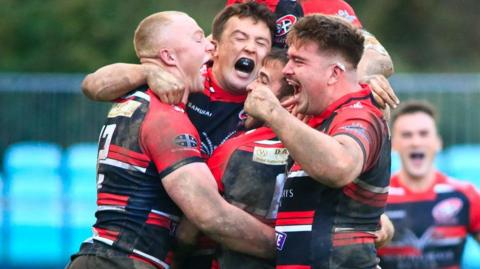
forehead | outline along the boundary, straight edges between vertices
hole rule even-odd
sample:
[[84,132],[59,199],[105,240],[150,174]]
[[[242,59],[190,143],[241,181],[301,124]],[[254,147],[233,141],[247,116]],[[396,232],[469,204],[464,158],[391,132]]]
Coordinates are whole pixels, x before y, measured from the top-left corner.
[[429,115],[423,112],[413,112],[415,113],[410,113],[399,116],[394,123],[393,127],[394,131],[414,131],[423,130],[428,129],[426,130],[436,131],[436,127],[434,119]]
[[186,15],[181,14],[183,15],[178,15],[173,18],[173,25],[177,28],[182,28],[182,33],[186,33],[186,32],[190,33],[199,31],[203,31],[202,30],[194,19]]
[[297,40],[291,44],[288,50],[288,55],[312,54],[314,54],[320,56],[320,52],[318,46],[315,42],[308,40]]
[[263,72],[269,75],[273,75],[277,73],[281,73],[284,65],[283,64],[280,60],[274,59],[267,59],[261,69]]
[[270,30],[267,25],[264,21],[260,20],[255,21],[252,17],[244,17],[234,16],[229,18],[225,24],[225,26],[222,35],[225,33],[230,33],[234,31],[239,30],[248,34],[252,35],[266,38],[271,39]]

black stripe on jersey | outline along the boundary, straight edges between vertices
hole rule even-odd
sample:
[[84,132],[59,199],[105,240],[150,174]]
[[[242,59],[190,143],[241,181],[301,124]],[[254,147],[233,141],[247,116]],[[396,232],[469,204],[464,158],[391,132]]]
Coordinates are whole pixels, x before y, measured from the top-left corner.
[[365,166],[366,161],[367,163],[367,158],[365,146],[360,140],[360,139],[352,134],[348,133],[338,133],[333,136],[344,135],[345,135],[350,137],[356,141],[359,144],[363,154],[364,159],[363,161],[362,168],[362,172]]
[[200,157],[189,157],[173,164],[165,169],[159,173],[159,177],[162,179],[163,178],[172,172],[187,164],[188,164],[196,162],[204,162],[204,160]]

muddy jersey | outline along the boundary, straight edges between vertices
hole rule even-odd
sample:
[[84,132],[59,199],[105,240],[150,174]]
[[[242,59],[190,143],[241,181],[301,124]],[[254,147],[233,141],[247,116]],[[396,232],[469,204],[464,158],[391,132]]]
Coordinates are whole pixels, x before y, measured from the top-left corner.
[[138,90],[125,97],[118,99],[109,112],[107,120],[102,129],[99,139],[97,186],[97,201],[96,222],[93,227],[94,235],[91,240],[82,245],[79,255],[93,254],[106,257],[125,256],[145,261],[159,268],[169,268],[172,252],[172,243],[174,230],[182,214],[180,210],[169,197],[162,185],[162,178],[186,164],[202,161],[198,134],[188,118],[182,107],[164,104],[149,90]]
[[[357,27],[361,28],[362,26],[353,9],[349,4],[342,0],[305,0],[300,3],[299,1],[291,0],[256,0],[256,2],[265,5],[275,14],[276,22],[276,31],[273,42],[273,46],[282,48],[286,47],[285,41],[288,33],[296,22],[302,17],[309,14],[318,13],[341,16]],[[227,5],[246,2],[244,0],[227,0]]]
[[198,131],[201,139],[201,149],[205,158],[212,154],[214,149],[236,133],[240,122],[244,118],[243,105],[246,98],[246,94],[235,95],[223,89],[215,82],[211,67],[207,71],[205,82],[205,88],[203,92],[190,94],[188,101],[186,110],[189,118]]
[[387,202],[386,213],[396,227],[394,237],[390,244],[378,250],[381,260],[381,268],[422,269],[434,269],[459,268],[467,234],[478,234],[480,230],[480,194],[471,184],[454,180],[438,172],[435,176],[435,181],[429,189],[423,192],[413,192],[399,180],[399,175],[392,176],[390,192]]
[[[288,153],[271,129],[263,127],[258,129],[252,130],[231,139],[217,149],[209,160],[208,164],[218,184],[220,190],[228,202],[242,209],[273,227],[277,213],[279,200],[282,192],[285,176]],[[251,269],[274,268],[274,261],[269,261],[233,251],[222,247],[217,256],[220,269]]]
[[277,241],[277,269],[296,268],[306,269],[341,268],[376,268],[377,263],[373,232],[379,228],[380,217],[384,210],[388,192],[390,165],[390,141],[386,122],[382,119],[382,114],[373,103],[372,95],[368,86],[362,84],[363,90],[344,96],[329,106],[324,112],[309,123],[313,127],[329,136],[346,135],[354,139],[362,149],[364,157],[362,172],[354,181],[341,188],[332,188],[312,179],[297,163],[292,167],[287,178],[276,223]]

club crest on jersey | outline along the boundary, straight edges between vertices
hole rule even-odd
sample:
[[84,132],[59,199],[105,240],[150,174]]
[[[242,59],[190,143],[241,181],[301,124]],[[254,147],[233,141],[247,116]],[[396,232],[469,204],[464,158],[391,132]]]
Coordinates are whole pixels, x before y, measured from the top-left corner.
[[181,134],[174,139],[174,143],[179,146],[181,147],[192,148],[196,148],[198,145],[198,143],[195,137],[189,134]]
[[284,245],[287,237],[287,234],[285,233],[276,231],[275,233],[276,239],[276,246],[277,250],[283,250]]
[[438,224],[451,224],[457,222],[456,217],[463,207],[463,201],[459,198],[454,197],[456,198],[450,198],[443,201],[439,203],[433,208],[432,213],[432,214],[434,218]]
[[278,19],[277,19],[276,23],[277,33],[276,31],[276,36],[283,36],[287,34],[291,29],[296,22],[298,18],[291,14],[289,14],[284,16],[283,16]]

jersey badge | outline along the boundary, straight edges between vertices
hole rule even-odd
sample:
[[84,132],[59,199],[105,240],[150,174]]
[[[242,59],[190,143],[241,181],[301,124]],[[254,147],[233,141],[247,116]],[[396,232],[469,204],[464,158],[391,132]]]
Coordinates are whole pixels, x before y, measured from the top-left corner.
[[108,114],[108,118],[113,118],[121,116],[126,117],[131,117],[136,110],[140,107],[141,103],[137,101],[133,100],[129,100],[129,101],[114,104],[110,110]]
[[277,231],[275,232],[276,240],[276,246],[277,250],[283,250],[284,245],[287,237],[287,234],[282,232]]
[[453,224],[457,222],[455,216],[460,212],[463,207],[463,201],[459,198],[453,197],[455,198],[450,198],[440,202],[433,208],[432,213],[433,216],[436,221],[437,224]]
[[277,31],[276,36],[283,36],[287,34],[291,29],[296,22],[297,21],[297,17],[291,14],[290,14],[283,16],[278,19],[277,19],[276,23]]
[[195,148],[198,146],[198,142],[196,138],[193,136],[189,134],[181,134],[174,139],[174,143],[179,146],[181,147],[190,148]]

